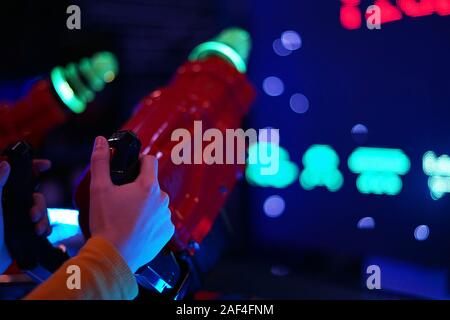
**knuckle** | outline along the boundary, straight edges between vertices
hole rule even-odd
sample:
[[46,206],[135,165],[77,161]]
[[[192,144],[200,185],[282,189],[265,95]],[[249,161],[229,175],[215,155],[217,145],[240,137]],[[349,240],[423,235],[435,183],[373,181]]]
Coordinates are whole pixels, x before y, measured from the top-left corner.
[[146,180],[147,181],[141,181],[140,184],[141,189],[146,193],[150,193],[149,192],[151,189],[151,184],[150,182]]
[[94,150],[91,156],[91,160],[94,161],[107,161],[109,156],[107,152],[106,154],[103,149],[104,148],[99,148]]
[[155,156],[151,155],[144,155],[144,161],[148,161],[148,162],[153,164],[157,163],[157,160]]
[[172,223],[171,219],[172,215],[171,211],[168,207],[165,211],[165,218],[171,223]]
[[54,229],[50,226],[49,225],[46,231],[46,235],[47,237],[50,236],[53,230]]
[[142,181],[141,181],[140,185],[144,192],[148,194],[151,194],[157,191],[158,187],[157,183],[150,179],[146,179]]
[[157,171],[158,167],[158,161],[156,157],[152,155],[147,155],[144,157],[144,161],[147,161],[149,165],[149,167],[153,168],[153,170]]
[[175,232],[175,227],[173,223],[171,222],[170,222],[168,230],[168,236],[169,240],[171,239]]
[[[161,201],[163,205],[163,206],[168,207],[169,203],[169,197],[167,193],[163,191],[161,191]],[[169,213],[170,215],[170,212]]]
[[91,183],[90,189],[91,193],[98,194],[103,194],[108,192],[109,190],[109,186],[101,183]]
[[40,203],[45,201],[44,195],[41,193],[34,193],[33,195],[35,202],[36,202]]
[[33,207],[30,212],[32,222],[38,222],[41,217],[41,213],[39,209],[35,207]]

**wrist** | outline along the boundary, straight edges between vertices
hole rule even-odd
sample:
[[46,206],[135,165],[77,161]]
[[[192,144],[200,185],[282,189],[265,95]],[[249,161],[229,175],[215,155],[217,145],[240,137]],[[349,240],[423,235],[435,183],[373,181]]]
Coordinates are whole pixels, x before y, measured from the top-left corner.
[[6,247],[7,246],[4,246],[0,248],[0,274],[3,274],[8,268],[12,263],[12,259]]
[[92,237],[97,237],[101,238],[106,241],[112,246],[114,247],[114,248],[128,266],[129,268],[133,273],[137,271],[138,267],[136,267],[133,263],[132,259],[130,259],[123,245],[116,238],[112,237],[108,234],[100,232],[96,232],[92,234]]

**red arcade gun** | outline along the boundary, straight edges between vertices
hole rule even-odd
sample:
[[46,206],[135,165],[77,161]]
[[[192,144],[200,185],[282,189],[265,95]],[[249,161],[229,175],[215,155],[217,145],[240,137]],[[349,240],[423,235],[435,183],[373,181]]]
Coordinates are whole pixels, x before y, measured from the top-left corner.
[[[153,261],[139,269],[136,275],[139,284],[145,288],[172,299],[182,299],[188,286],[190,276],[194,269],[190,260],[208,233],[238,178],[243,175],[245,164],[174,164],[171,158],[171,150],[178,142],[172,140],[172,132],[177,129],[182,129],[194,136],[194,121],[201,121],[203,130],[215,127],[225,135],[225,129],[238,129],[254,98],[255,92],[245,75],[247,60],[251,45],[249,33],[241,29],[234,28],[223,31],[215,38],[196,47],[189,56],[189,61],[180,67],[169,85],[147,95],[137,106],[133,114],[123,127],[109,139],[110,146],[113,150],[111,160],[111,175],[114,183],[123,184],[132,181],[138,175],[139,169],[138,158],[140,153],[152,155],[159,159],[159,182],[162,190],[169,194],[172,219],[176,229],[175,234],[169,243]],[[89,170],[80,182],[76,192],[75,201],[80,211],[80,225],[85,236],[89,238]]]
[[118,72],[118,65],[116,57],[111,52],[99,52],[89,58],[84,58],[78,63],[71,63],[64,67],[58,66],[52,69],[49,76],[36,81],[30,87],[27,93],[22,98],[15,102],[5,101],[0,101],[0,150],[20,140],[25,140],[34,147],[39,146],[49,131],[62,124],[69,118],[70,114],[79,114],[86,110],[87,104],[95,98],[96,93],[102,90],[106,84],[114,80]]

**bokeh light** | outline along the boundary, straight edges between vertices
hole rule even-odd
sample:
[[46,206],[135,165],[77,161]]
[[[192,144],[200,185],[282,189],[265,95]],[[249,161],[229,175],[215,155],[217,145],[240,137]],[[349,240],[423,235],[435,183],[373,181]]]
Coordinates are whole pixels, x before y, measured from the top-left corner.
[[429,237],[430,231],[428,226],[426,225],[420,225],[415,229],[414,234],[415,239],[419,241],[423,241],[427,239]]
[[290,106],[293,111],[297,113],[302,114],[308,111],[309,107],[309,100],[302,94],[298,93],[291,95],[290,102]]
[[291,269],[289,267],[282,265],[275,265],[271,267],[271,272],[274,276],[283,277],[287,276],[291,273]]
[[365,125],[361,124],[356,124],[356,125],[352,127],[351,132],[353,140],[357,143],[361,144],[366,142],[368,138],[368,129]]
[[354,173],[360,174],[356,181],[356,185],[359,191],[364,194],[377,194],[396,195],[402,190],[402,182],[399,176],[407,173],[410,169],[411,164],[409,158],[402,150],[398,149],[379,148],[359,147],[353,151],[348,160],[349,169]]
[[270,96],[277,96],[281,95],[284,91],[284,85],[283,81],[279,78],[274,76],[271,76],[264,79],[263,84],[263,89],[266,94]]
[[300,175],[300,185],[306,190],[311,190],[317,187],[322,186],[326,187],[329,191],[334,192],[340,189],[343,184],[343,176],[339,170],[339,157],[333,148],[327,145],[313,145],[307,150],[303,156],[302,161],[304,168]]
[[281,36],[281,41],[284,47],[288,50],[295,51],[293,50],[298,50],[302,45],[302,40],[300,36],[297,32],[290,30],[283,32]]
[[375,227],[375,220],[371,217],[364,217],[359,220],[357,226],[358,229],[374,229]]
[[285,203],[284,199],[280,196],[276,195],[272,195],[267,198],[264,202],[263,207],[264,212],[268,217],[273,218],[279,217],[284,211],[285,209]]
[[348,160],[348,164],[351,171],[355,173],[360,173],[365,171],[386,172],[390,172],[402,175],[407,173],[410,168],[410,161],[407,155],[402,150],[398,149],[363,147],[359,147],[353,151]]
[[286,49],[282,43],[281,39],[275,39],[273,42],[272,46],[274,51],[278,56],[282,56],[282,57],[290,55],[293,52],[290,50]]
[[[263,187],[285,188],[292,184],[297,179],[299,170],[297,165],[289,160],[290,158],[288,151],[277,144],[265,142],[260,142],[249,146],[247,164],[245,174],[247,181],[252,185]],[[268,168],[273,165],[273,161],[278,161],[278,171],[271,174],[264,174],[263,168]],[[272,158],[270,163],[263,163],[262,159],[261,159],[263,154],[267,154],[263,156],[263,157]],[[256,159],[257,161],[251,160],[249,159]],[[278,157],[274,156],[278,153]]]
[[431,196],[433,200],[438,200],[443,197],[446,193],[450,193],[450,157],[445,154],[438,157],[436,155],[433,151],[429,151],[424,154],[422,162],[423,170],[425,174],[429,176],[428,181],[428,187],[429,187]]

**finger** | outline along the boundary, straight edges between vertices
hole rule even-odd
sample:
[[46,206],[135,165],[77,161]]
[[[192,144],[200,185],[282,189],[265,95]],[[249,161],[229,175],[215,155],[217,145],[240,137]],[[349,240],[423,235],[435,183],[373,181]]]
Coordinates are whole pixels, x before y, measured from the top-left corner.
[[101,185],[105,186],[112,185],[112,182],[110,176],[110,154],[108,142],[104,137],[99,136],[95,140],[94,146],[91,158],[91,184],[96,185]]
[[10,165],[5,161],[4,161],[0,163],[0,191],[1,191],[6,183],[10,173]]
[[36,223],[47,216],[47,208],[45,199],[43,195],[39,193],[34,193],[33,196],[33,206],[31,209],[30,214],[32,222]]
[[33,160],[33,172],[36,177],[39,173],[44,172],[50,169],[51,167],[51,161],[46,159],[37,159]]
[[44,221],[45,221],[45,225],[46,227],[44,232],[43,233],[44,236],[49,236],[52,231],[52,228],[49,221],[48,214],[45,214]]
[[163,191],[161,191],[161,206],[165,208],[168,208],[170,200],[170,199],[167,193]]
[[167,240],[166,239],[166,244],[168,243],[173,236],[175,232],[175,227],[173,223],[169,220],[165,227]]
[[158,167],[158,163],[157,159],[153,156],[149,155],[142,155],[140,159],[141,166],[140,171],[140,173],[137,179],[138,180],[142,182],[158,183],[157,180]]
[[46,232],[44,234],[45,238],[46,237],[50,236],[53,230],[53,229],[51,225],[48,225]]
[[44,235],[47,230],[49,226],[48,220],[46,219],[42,219],[42,220],[38,222],[35,226],[35,231],[38,236],[40,236]]

